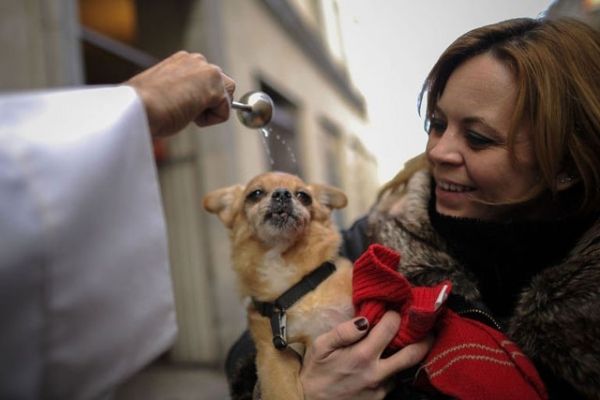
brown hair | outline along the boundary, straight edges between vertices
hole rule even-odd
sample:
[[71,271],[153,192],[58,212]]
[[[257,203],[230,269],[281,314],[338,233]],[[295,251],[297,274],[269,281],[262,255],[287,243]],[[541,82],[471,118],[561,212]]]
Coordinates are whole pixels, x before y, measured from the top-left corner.
[[[600,34],[584,23],[571,19],[559,19],[555,20],[520,18],[505,21],[475,29],[461,36],[445,50],[428,75],[419,98],[419,107],[424,96],[427,95],[426,121],[432,116],[452,72],[465,61],[483,53],[488,53],[505,63],[513,71],[518,91],[515,109],[508,138],[509,148],[514,149],[516,129],[522,122],[528,122],[531,127],[534,152],[540,173],[540,183],[531,193],[530,198],[547,190],[557,195],[557,174],[565,172],[577,179],[581,188],[578,209],[581,213],[600,211]],[[401,172],[381,189],[379,196],[403,186],[409,177]],[[423,156],[418,156],[418,164],[424,166]],[[417,164],[414,158],[409,164]]]

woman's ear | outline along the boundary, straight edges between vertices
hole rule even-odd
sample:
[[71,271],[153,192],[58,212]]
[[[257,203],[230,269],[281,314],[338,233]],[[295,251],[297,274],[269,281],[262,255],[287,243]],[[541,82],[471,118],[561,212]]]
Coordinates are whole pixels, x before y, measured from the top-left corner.
[[580,179],[572,174],[567,172],[562,172],[557,175],[556,180],[556,186],[558,191],[562,191],[571,188],[574,184],[578,183]]

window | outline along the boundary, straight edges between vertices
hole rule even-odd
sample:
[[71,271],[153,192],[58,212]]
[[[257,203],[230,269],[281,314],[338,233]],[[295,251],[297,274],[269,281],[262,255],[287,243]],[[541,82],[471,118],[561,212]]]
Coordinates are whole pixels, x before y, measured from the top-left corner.
[[84,61],[85,82],[89,84],[105,84],[122,82],[143,69],[154,63],[154,59],[146,54],[142,54],[134,46],[138,36],[138,16],[135,1],[131,0],[79,0],[80,17],[82,28],[82,46]]
[[86,84],[120,83],[144,69],[149,67],[182,47],[185,31],[193,0],[172,0],[168,2],[136,0],[79,0],[79,5]]

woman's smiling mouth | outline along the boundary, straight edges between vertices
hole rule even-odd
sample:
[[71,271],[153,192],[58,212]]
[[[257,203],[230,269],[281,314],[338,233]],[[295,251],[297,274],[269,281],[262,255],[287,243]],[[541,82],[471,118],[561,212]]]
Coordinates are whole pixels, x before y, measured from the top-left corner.
[[475,188],[468,186],[458,184],[444,181],[438,181],[437,184],[438,188],[439,188],[444,191],[457,193],[470,192],[475,190]]

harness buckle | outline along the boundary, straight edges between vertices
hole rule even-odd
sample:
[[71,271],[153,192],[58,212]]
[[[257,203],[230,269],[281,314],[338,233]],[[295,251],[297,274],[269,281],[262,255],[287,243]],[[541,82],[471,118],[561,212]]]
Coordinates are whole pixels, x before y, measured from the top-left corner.
[[288,345],[287,340],[286,327],[287,319],[285,311],[278,308],[276,308],[273,312],[271,319],[271,324],[273,336],[273,344],[276,349],[281,350],[285,349]]

